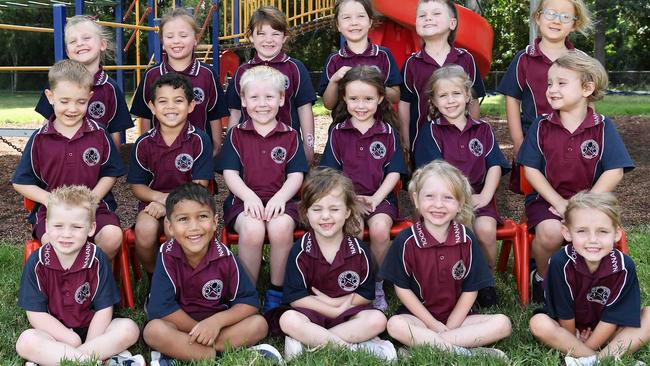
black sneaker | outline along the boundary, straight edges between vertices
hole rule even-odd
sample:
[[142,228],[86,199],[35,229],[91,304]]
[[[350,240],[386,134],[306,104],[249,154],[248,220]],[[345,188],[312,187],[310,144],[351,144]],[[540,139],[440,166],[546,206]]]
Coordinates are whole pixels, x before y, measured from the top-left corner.
[[478,291],[477,301],[480,308],[489,308],[498,305],[499,301],[498,296],[496,292],[495,287],[492,286],[483,288]]
[[536,274],[537,276],[537,270],[530,271],[530,289],[532,297],[532,301],[539,304],[543,304],[545,296],[544,295],[543,280],[538,280]]

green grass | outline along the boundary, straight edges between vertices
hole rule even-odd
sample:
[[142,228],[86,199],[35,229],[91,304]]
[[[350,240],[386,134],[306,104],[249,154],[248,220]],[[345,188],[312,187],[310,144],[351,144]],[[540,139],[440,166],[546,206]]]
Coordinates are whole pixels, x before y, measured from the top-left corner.
[[[526,365],[553,366],[561,364],[561,354],[537,343],[528,330],[528,321],[534,310],[533,306],[522,307],[518,301],[513,277],[508,273],[496,275],[497,289],[501,298],[501,305],[491,312],[507,314],[513,323],[513,334],[508,338],[494,345],[507,353],[512,365]],[[22,243],[5,242],[0,242],[0,283],[0,325],[0,365],[18,365],[22,362],[13,349],[18,336],[28,325],[24,312],[17,307],[17,296],[22,256]],[[628,229],[628,243],[631,256],[635,261],[641,288],[642,304],[650,305],[650,258],[647,254],[650,250],[650,225],[644,225]],[[408,357],[400,357],[398,365],[505,365],[504,362],[485,357],[469,358],[454,355],[426,347],[419,347],[411,350]],[[351,352],[329,347],[325,347],[315,351],[306,353],[289,364],[293,365],[386,365],[368,354]],[[253,352],[246,350],[235,350],[224,354],[219,365],[264,365],[268,363]],[[119,310],[118,315],[133,318],[139,325],[144,325],[145,319],[142,307],[146,289],[146,280],[138,283],[136,287],[136,309]],[[650,362],[650,346],[646,345],[643,349],[633,355],[634,359]],[[151,351],[141,341],[130,349],[132,353],[141,353],[148,359]],[[633,365],[632,358],[628,357],[618,362],[607,360],[599,365]],[[283,340],[275,338],[268,338],[264,340],[283,351]],[[395,310],[398,303],[391,290],[388,292],[391,312]],[[268,283],[268,266],[262,268],[261,283]],[[185,363],[191,365],[213,365],[212,361]],[[66,361],[65,365],[75,365]]]
[[26,124],[39,123],[43,121],[43,117],[34,110],[40,96],[38,93],[25,93],[13,94],[5,92],[0,92],[0,123],[5,124],[17,125]]

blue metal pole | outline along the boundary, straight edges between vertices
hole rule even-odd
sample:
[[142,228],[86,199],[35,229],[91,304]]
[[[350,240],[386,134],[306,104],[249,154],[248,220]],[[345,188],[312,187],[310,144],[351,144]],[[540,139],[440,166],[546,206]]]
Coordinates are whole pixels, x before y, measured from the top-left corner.
[[80,15],[84,14],[85,10],[85,1],[83,0],[75,0],[75,15]]
[[[119,27],[116,27],[115,49],[116,61],[115,59],[117,65],[124,65],[123,37],[123,28]],[[124,14],[124,0],[119,0],[119,4],[117,6],[115,10],[115,23],[122,23]],[[116,80],[119,87],[124,91],[124,70],[117,70],[116,76]]]
[[64,4],[53,4],[53,18],[54,38],[55,63],[65,58],[66,56],[65,50],[64,31],[66,20],[66,9]]
[[[157,32],[150,32],[153,33],[154,51],[153,56],[154,54],[154,62],[159,64],[162,60],[162,49],[161,45],[160,34]],[[155,27],[160,27],[160,18],[155,18],[153,22]]]
[[182,0],[175,0],[175,3],[176,7],[182,7]]
[[[157,32],[152,31],[148,31],[148,56],[147,61],[150,60],[155,51],[155,45],[156,39],[155,33]],[[154,20],[156,9],[156,1],[152,0],[147,0],[147,6],[153,10],[147,15],[147,22],[148,26],[153,27],[154,25]]]
[[212,56],[213,60],[212,64],[212,68],[217,78],[221,77],[220,76],[220,71],[219,48],[219,15],[218,0],[212,0],[212,4],[217,8],[212,16],[212,26],[211,39],[213,47],[212,48]]
[[[238,34],[241,32],[240,29],[240,6],[239,1],[233,1],[232,6],[233,6],[234,14],[234,19],[230,20],[233,22],[234,30],[234,34]],[[235,43],[239,43],[239,38],[236,38],[232,40]]]

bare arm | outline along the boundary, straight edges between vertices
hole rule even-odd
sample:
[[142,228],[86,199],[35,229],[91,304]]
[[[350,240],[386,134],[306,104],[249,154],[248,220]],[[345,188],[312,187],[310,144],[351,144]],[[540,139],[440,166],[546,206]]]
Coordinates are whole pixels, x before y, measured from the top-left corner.
[[267,202],[264,209],[264,220],[270,220],[284,213],[286,202],[290,200],[299,191],[303,181],[303,172],[295,172],[287,175],[287,178],[282,186]]
[[314,117],[311,103],[308,103],[297,108],[300,123],[301,133],[303,140],[303,146],[305,154],[309,165],[313,161],[314,153]]
[[322,97],[324,106],[328,109],[332,110],[335,106],[338,101],[338,83],[341,79],[352,67],[347,66],[343,66],[335,72],[332,76],[324,93]]
[[455,329],[459,327],[463,322],[465,320],[475,301],[478,293],[476,290],[471,292],[463,292],[456,303],[447,321],[446,326],[450,329]]
[[407,309],[427,326],[427,328],[436,332],[440,332],[448,330],[447,326],[433,317],[432,315],[420,301],[414,293],[410,289],[406,289],[394,286],[396,295]]
[[236,196],[244,202],[244,213],[262,221],[264,214],[264,206],[261,200],[254,191],[247,186],[239,175],[239,171],[233,170],[223,170],[223,176],[227,186],[231,193]]
[[237,109],[229,109],[230,113],[229,119],[228,128],[230,128],[238,124],[240,120],[242,114],[241,110]]
[[563,216],[566,207],[567,201],[555,191],[546,178],[538,169],[526,166],[524,168],[524,173],[526,178],[531,185],[546,201],[550,203],[561,216]]
[[109,306],[96,312],[91,320],[88,330],[86,340],[91,340],[103,334],[106,330],[112,320],[113,311],[113,307]]
[[35,329],[43,331],[53,337],[58,341],[76,347],[81,346],[81,339],[73,330],[68,328],[56,318],[48,313],[44,312],[39,312],[27,311],[26,313],[30,325]]
[[13,183],[13,188],[20,194],[26,198],[35,202],[40,203],[47,206],[47,201],[50,193],[39,187],[35,185],[29,185],[17,184]]
[[397,103],[400,101],[400,91],[399,86],[390,86],[392,87],[387,87],[385,88],[386,96],[387,100],[392,104]]
[[121,133],[119,132],[113,132],[112,134],[111,132],[111,137],[118,151],[121,145]]
[[501,166],[493,166],[488,169],[485,180],[483,188],[480,194],[472,196],[473,200],[474,209],[480,208],[485,206],[491,202],[494,196],[499,184],[501,175]]
[[401,138],[401,146],[407,148],[410,152],[410,137],[409,133],[410,115],[410,105],[411,103],[400,100],[398,104],[398,114],[399,124],[398,131]]
[[213,345],[222,329],[237,323],[248,317],[257,313],[257,308],[247,304],[235,304],[234,306],[224,311],[216,313],[209,317],[195,324],[193,328],[188,332],[190,336],[190,343],[197,342],[207,346],[211,346]]
[[151,120],[146,118],[140,117],[140,135],[144,134],[146,132],[151,129]]
[[115,184],[118,178],[114,177],[104,176],[106,177],[101,177],[95,186],[92,190],[92,192],[97,198],[101,200],[112,188]]
[[209,121],[211,129],[212,140],[213,148],[212,156],[214,157],[218,156],[222,146],[222,128],[221,119]]
[[604,171],[591,189],[591,191],[597,193],[612,192],[620,182],[622,180],[624,173],[624,168],[613,169]]
[[307,296],[292,302],[291,305],[293,307],[300,307],[310,309],[315,311],[330,318],[335,318],[344,312],[352,307],[352,297],[345,297],[345,301],[337,306],[331,305],[323,301],[316,296]]
[[[400,178],[400,173],[394,172],[390,172],[384,179],[382,183],[375,193],[374,193],[372,197],[373,205],[373,211],[386,197],[395,187],[395,185],[399,182]],[[402,153],[399,151],[395,153]]]
[[618,328],[617,324],[608,323],[603,321],[599,321],[595,328],[592,332],[588,339],[584,342],[586,346],[593,350],[597,350],[603,346],[609,339],[611,339],[616,332]]
[[165,193],[151,189],[150,187],[144,184],[130,184],[131,189],[135,198],[141,201],[148,202],[157,202],[165,206],[165,203],[168,193]]
[[188,333],[191,331],[198,322],[191,318],[183,309],[179,309],[174,312],[160,319],[170,322],[176,326],[179,330]]
[[516,156],[523,142],[524,136],[522,128],[521,119],[521,113],[520,111],[521,101],[515,98],[509,96],[505,96],[505,106],[507,119],[507,123],[510,136],[513,142],[514,156]]

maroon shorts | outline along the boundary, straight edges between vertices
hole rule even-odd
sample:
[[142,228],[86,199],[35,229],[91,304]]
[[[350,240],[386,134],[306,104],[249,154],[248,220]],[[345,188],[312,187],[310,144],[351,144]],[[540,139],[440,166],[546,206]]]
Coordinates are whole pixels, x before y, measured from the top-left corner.
[[383,213],[389,216],[393,221],[393,222],[397,221],[398,217],[397,210],[395,206],[385,198],[376,208],[374,212],[364,216],[364,221],[366,222],[375,215]]
[[[234,199],[232,196],[229,196],[224,203],[223,212],[224,210],[224,224],[229,232],[234,232],[234,226],[237,218],[244,210],[244,206],[242,201],[238,199]],[[299,222],[299,216],[297,202],[292,200],[286,202],[285,207],[285,211],[284,213],[290,216],[297,225]],[[263,204],[265,204],[269,201],[268,200],[262,200]]]
[[489,204],[476,210],[475,213],[475,217],[479,217],[484,216],[491,217],[495,219],[498,225],[502,224],[503,222],[498,214],[496,207],[496,203],[494,199],[489,203]]
[[[117,215],[109,209],[106,203],[100,201],[100,203],[96,211],[96,227],[95,234],[99,233],[103,227],[110,225],[120,227],[120,221]],[[33,236],[40,241],[43,235],[46,231],[46,209],[43,204],[39,209],[36,216],[36,221],[33,227]],[[94,234],[90,239],[94,241]]]
[[360,312],[366,310],[372,310],[375,308],[370,304],[356,306],[347,310],[335,318],[330,318],[323,315],[313,310],[304,308],[297,307],[291,308],[294,310],[299,312],[304,315],[308,317],[311,322],[324,328],[329,329],[347,321],[352,317],[356,315]]
[[545,220],[553,219],[554,220],[562,221],[561,217],[556,215],[549,210],[551,205],[540,196],[533,200],[525,206],[525,212],[527,217],[528,229],[529,233],[535,234],[535,227],[540,223]]
[[525,194],[521,190],[520,164],[518,164],[513,160],[511,163],[511,167],[509,179],[509,190],[514,193],[519,194]]

